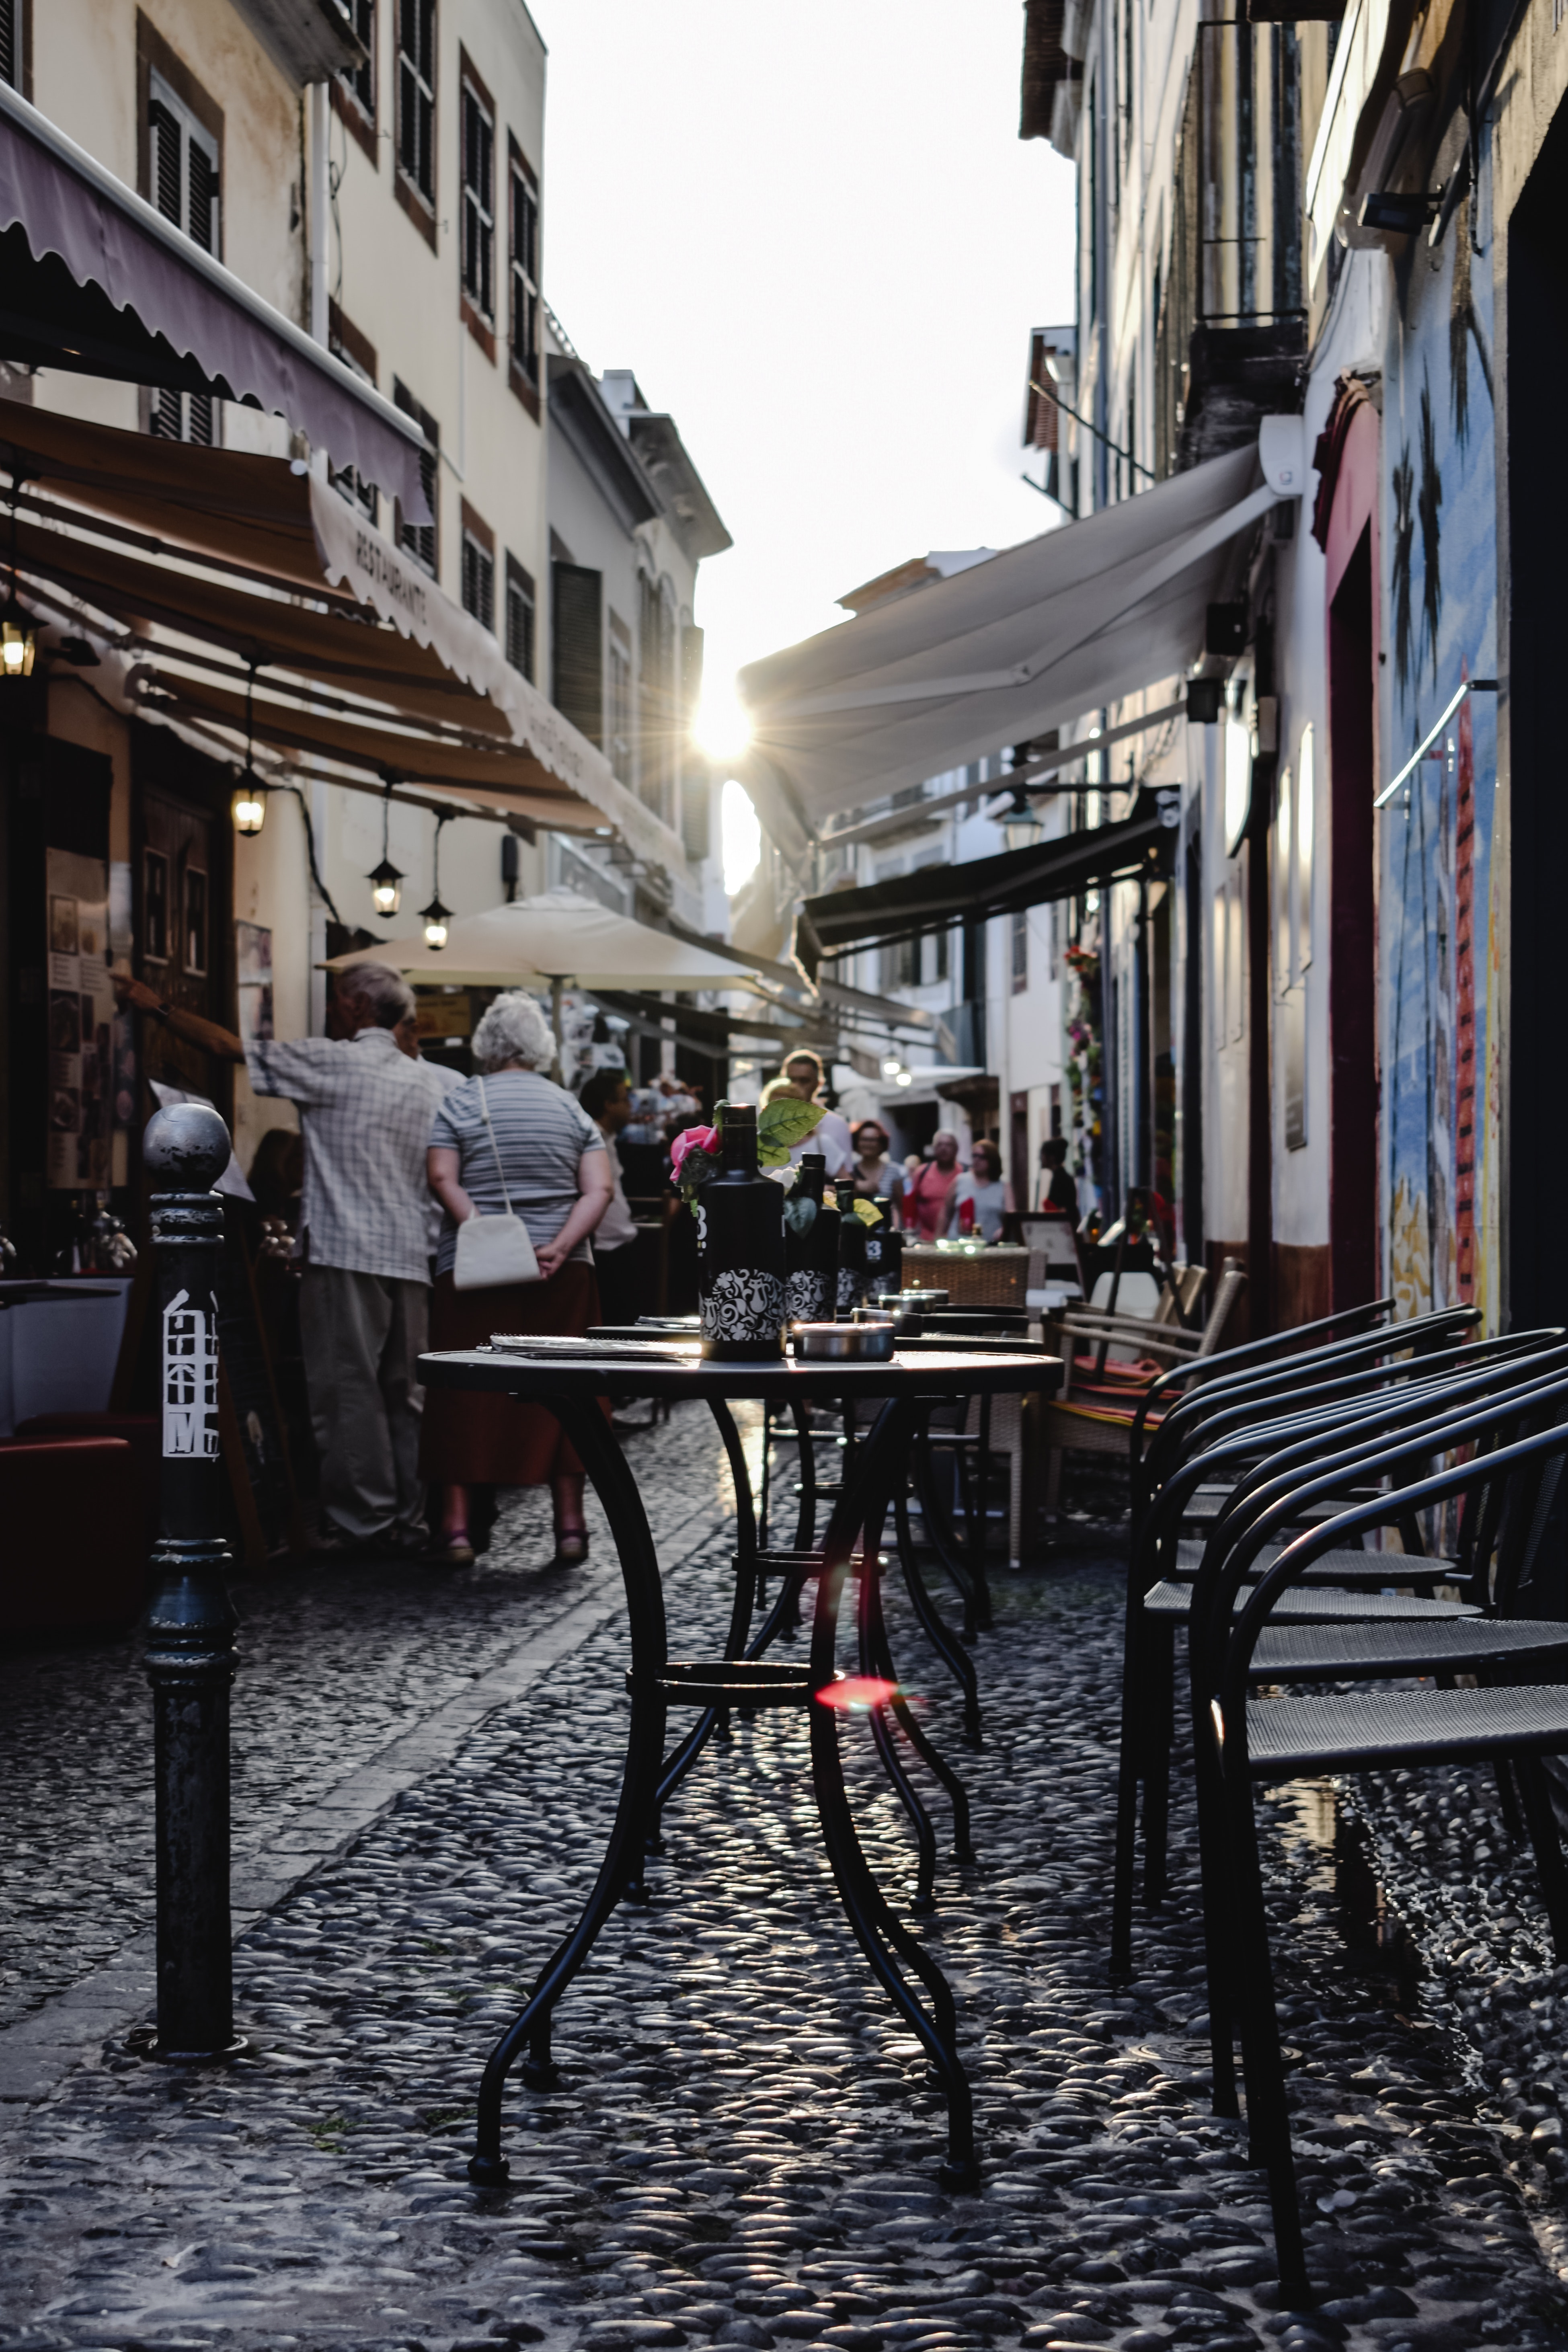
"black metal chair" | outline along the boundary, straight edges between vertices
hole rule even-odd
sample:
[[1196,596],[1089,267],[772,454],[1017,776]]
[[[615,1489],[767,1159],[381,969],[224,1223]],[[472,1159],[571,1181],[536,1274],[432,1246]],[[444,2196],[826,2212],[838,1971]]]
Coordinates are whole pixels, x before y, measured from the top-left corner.
[[[1232,1519],[1246,1513],[1256,1489],[1272,1481],[1294,1496],[1310,1465],[1339,1448],[1349,1465],[1387,1442],[1398,1429],[1425,1423],[1518,1382],[1530,1364],[1538,1378],[1568,1362],[1560,1328],[1502,1342],[1475,1343],[1397,1367],[1380,1366],[1300,1392],[1303,1410],[1287,1412],[1275,1393],[1270,1416],[1260,1420],[1246,1402],[1194,1428],[1194,1447],[1147,1503],[1131,1546],[1128,1584],[1110,1961],[1113,1975],[1131,1969],[1132,1888],[1139,1794],[1143,1800],[1145,1899],[1152,1907],[1164,1897],[1175,1633],[1185,1624],[1205,1549],[1179,1540],[1191,1495],[1205,1481],[1216,1481],[1229,1499],[1209,1538],[1211,1548],[1225,1541]],[[1439,1559],[1412,1564],[1426,1548],[1413,1521],[1400,1531],[1405,1549],[1397,1580],[1425,1591],[1389,1592],[1394,1574],[1387,1555],[1339,1552],[1322,1561],[1310,1584],[1289,1603],[1294,1619],[1345,1623],[1360,1619],[1438,1618],[1471,1606],[1432,1598],[1432,1585],[1468,1572]],[[1344,1483],[1326,1497],[1296,1502],[1307,1518],[1331,1517],[1354,1496],[1357,1471],[1348,1467]],[[1276,1530],[1277,1540],[1295,1530],[1289,1522]]]
[[[1254,1805],[1254,1783],[1403,1764],[1507,1758],[1515,1769],[1560,1958],[1568,1955],[1568,1879],[1539,1757],[1568,1751],[1568,1622],[1496,1616],[1331,1627],[1286,1624],[1279,1605],[1328,1555],[1435,1506],[1461,1505],[1473,1591],[1506,1612],[1527,1589],[1568,1446],[1568,1379],[1559,1375],[1402,1437],[1377,1455],[1359,1454],[1361,1470],[1406,1476],[1414,1459],[1479,1444],[1488,1451],[1349,1508],[1289,1542],[1248,1590],[1279,1521],[1308,1496],[1331,1494],[1343,1459],[1259,1513],[1200,1577],[1192,1618],[1193,1717],[1217,2074],[1228,2063],[1231,2003],[1238,2008],[1252,2157],[1267,2169],[1283,2299],[1304,2301],[1310,2293],[1295,2181]],[[1331,1680],[1348,1682],[1462,1673],[1487,1678],[1475,1687],[1387,1688],[1254,1698],[1253,1685]],[[1500,1681],[1510,1668],[1542,1676],[1527,1685]]]

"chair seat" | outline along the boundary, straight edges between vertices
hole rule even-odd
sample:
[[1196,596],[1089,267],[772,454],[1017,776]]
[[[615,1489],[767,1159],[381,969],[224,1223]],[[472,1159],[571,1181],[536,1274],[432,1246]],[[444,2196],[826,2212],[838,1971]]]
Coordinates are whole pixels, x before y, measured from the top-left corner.
[[[1477,1617],[1480,1612],[1470,1603],[1380,1592],[1360,1592],[1299,1585],[1281,1596],[1271,1613],[1271,1622],[1316,1623],[1436,1620]],[[1184,1621],[1190,1614],[1193,1587],[1174,1581],[1161,1581],[1152,1588],[1144,1599],[1144,1613],[1163,1619]],[[1245,1591],[1237,1597],[1235,1607],[1238,1613],[1250,1593]]]
[[1391,1672],[1406,1675],[1469,1671],[1496,1661],[1568,1651],[1568,1622],[1486,1618],[1477,1614],[1466,1619],[1366,1622],[1345,1622],[1264,1628],[1254,1649],[1252,1663],[1259,1675],[1272,1679],[1343,1679]]
[[[1455,1563],[1443,1558],[1338,1549],[1321,1554],[1305,1571],[1308,1582],[1383,1586],[1434,1580],[1464,1583],[1464,1574]],[[1178,1542],[1175,1574],[1178,1580],[1196,1576],[1206,1547],[1197,1541]],[[1279,1558],[1283,1547],[1278,1543],[1265,1546],[1258,1560],[1256,1573],[1262,1573]]]
[[1291,1697],[1250,1702],[1247,1712],[1250,1770],[1258,1778],[1283,1778],[1398,1763],[1464,1759],[1520,1748],[1550,1752],[1568,1750],[1568,1683],[1468,1690],[1398,1691]]

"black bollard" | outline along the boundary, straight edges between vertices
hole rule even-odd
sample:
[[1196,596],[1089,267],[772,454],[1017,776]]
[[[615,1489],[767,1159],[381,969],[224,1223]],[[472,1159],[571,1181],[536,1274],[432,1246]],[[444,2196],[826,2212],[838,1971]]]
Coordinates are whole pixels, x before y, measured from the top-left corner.
[[221,1199],[212,1188],[231,1155],[228,1131],[216,1110],[184,1103],[161,1110],[145,1129],[142,1160],[152,1182],[151,1234],[156,1265],[162,1459],[160,1534],[152,1559],[157,1582],[149,1614],[146,1666],[153,1695],[155,1737],[157,2026],[150,2054],[167,2061],[210,2062],[234,2054],[230,1908],[230,1693],[237,1664],[234,1611],[225,1581],[232,1560],[222,1531],[217,1395],[216,1259],[226,1235]]

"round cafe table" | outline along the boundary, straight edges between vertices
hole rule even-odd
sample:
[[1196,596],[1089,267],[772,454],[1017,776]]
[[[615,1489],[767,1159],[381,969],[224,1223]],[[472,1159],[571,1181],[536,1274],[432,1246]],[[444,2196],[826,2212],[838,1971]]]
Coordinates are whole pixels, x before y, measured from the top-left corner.
[[[808,1716],[814,1791],[824,1843],[847,1922],[873,1974],[925,2052],[948,2108],[948,2147],[941,2179],[951,2189],[972,2185],[978,2174],[970,2086],[957,2051],[953,1995],[935,1960],[881,1892],[858,1835],[842,1771],[837,1636],[842,1587],[852,1568],[874,1584],[880,1528],[903,1487],[922,1403],[959,1394],[1054,1393],[1061,1380],[1061,1360],[1042,1354],[929,1348],[882,1363],[796,1360],[707,1363],[695,1347],[659,1339],[644,1353],[631,1343],[598,1357],[527,1352],[525,1338],[510,1348],[432,1353],[419,1359],[419,1377],[428,1386],[503,1393],[552,1411],[578,1454],[605,1510],[622,1570],[630,1641],[630,1729],[617,1809],[596,1878],[577,1922],[541,1971],[528,2000],[492,2053],[481,2081],[472,2181],[499,2189],[510,2176],[500,2140],[505,2078],[521,2056],[524,2083],[545,2091],[559,2080],[551,2053],[552,2015],[620,1899],[642,1885],[643,1857],[660,1812],[719,1713],[787,1706]],[[750,1518],[750,1493],[729,1401],[746,1399],[810,1407],[871,1398],[882,1405],[872,1430],[847,1466],[820,1553],[809,1562],[817,1585],[806,1664],[739,1654],[745,1633],[739,1603],[724,1657],[670,1660],[659,1562],[635,1476],[599,1404],[612,1387],[618,1399],[700,1399],[713,1409],[734,1471],[742,1522]],[[700,1726],[666,1763],[666,1721],[671,1706],[698,1709]]]

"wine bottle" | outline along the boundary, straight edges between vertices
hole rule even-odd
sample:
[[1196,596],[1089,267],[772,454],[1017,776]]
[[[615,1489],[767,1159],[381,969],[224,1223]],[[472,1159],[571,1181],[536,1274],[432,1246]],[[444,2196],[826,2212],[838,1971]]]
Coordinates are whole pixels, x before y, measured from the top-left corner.
[[786,1314],[789,1320],[818,1321],[834,1320],[841,1216],[839,1211],[825,1204],[826,1156],[807,1152],[801,1157],[796,1181],[784,1211],[786,1259]]
[[738,1361],[783,1358],[785,1313],[784,1192],[759,1171],[756,1107],[725,1102],[717,1107],[721,1139],[720,1172],[696,1189],[700,1328],[702,1356],[708,1360]]

